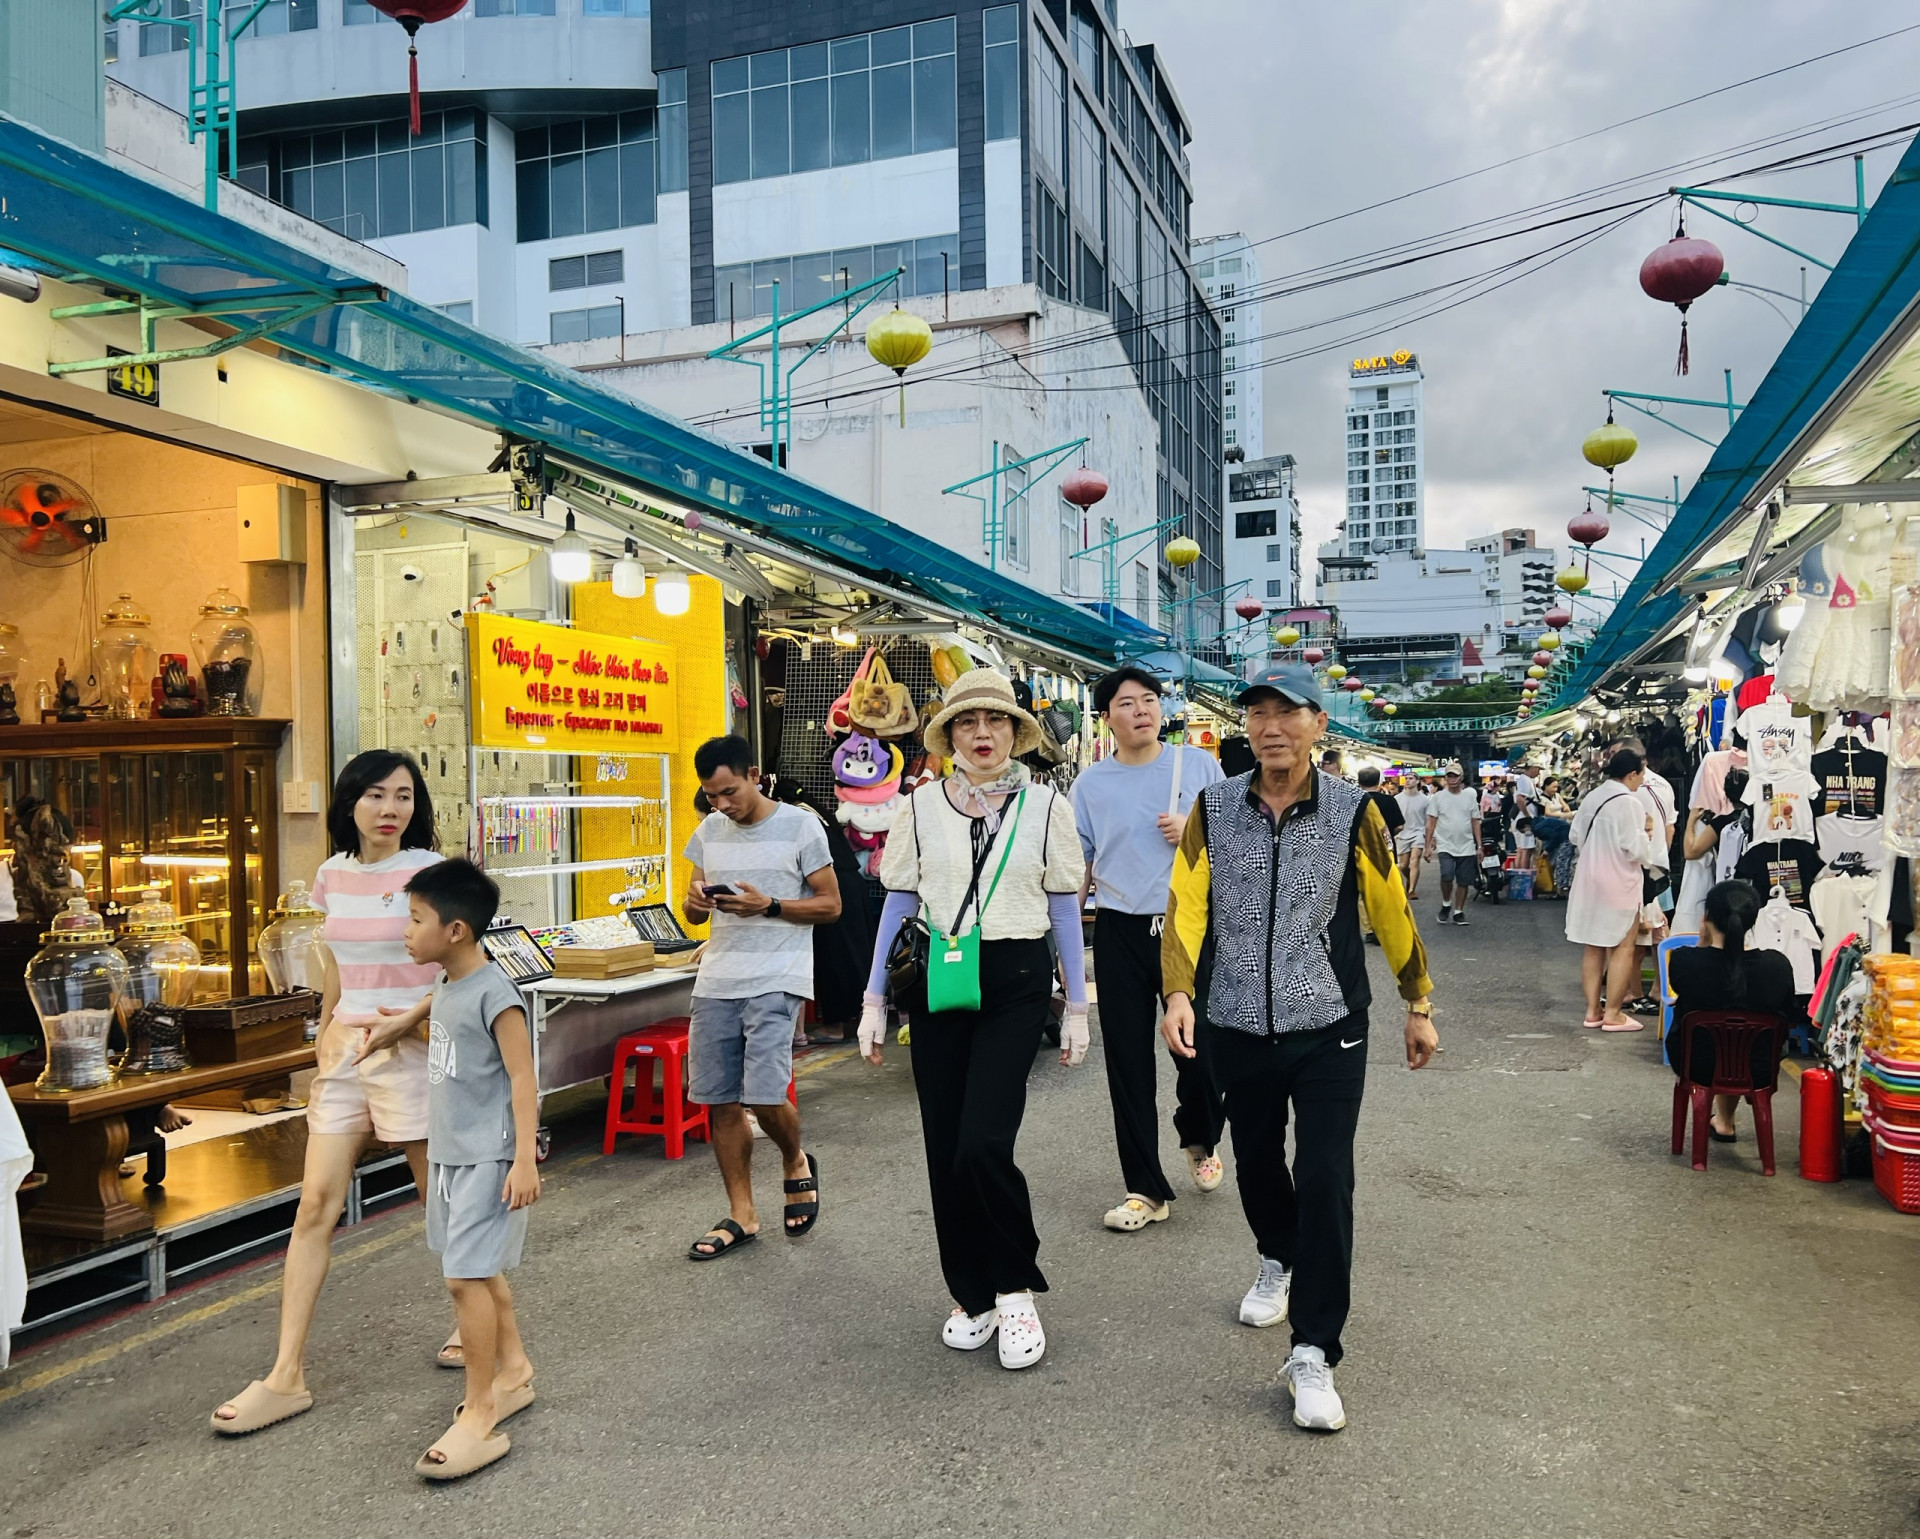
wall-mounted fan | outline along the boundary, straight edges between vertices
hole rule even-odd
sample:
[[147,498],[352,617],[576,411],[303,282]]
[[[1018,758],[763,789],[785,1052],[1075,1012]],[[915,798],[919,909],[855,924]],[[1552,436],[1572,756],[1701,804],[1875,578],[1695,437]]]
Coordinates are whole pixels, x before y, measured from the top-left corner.
[[0,475],[0,546],[23,563],[39,566],[60,566],[76,562],[106,537],[104,520],[89,493],[72,480],[55,472],[37,468],[22,468]]

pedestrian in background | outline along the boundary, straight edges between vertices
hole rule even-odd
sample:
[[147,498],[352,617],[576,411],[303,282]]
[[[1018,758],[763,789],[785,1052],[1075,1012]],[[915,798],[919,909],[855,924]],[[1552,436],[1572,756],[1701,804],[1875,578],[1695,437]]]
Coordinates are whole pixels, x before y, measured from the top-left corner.
[[[1167,1001],[1161,1030],[1176,1054],[1193,1056],[1198,1033],[1209,1034],[1233,1132],[1239,1190],[1261,1261],[1258,1276],[1239,1306],[1243,1324],[1269,1327],[1292,1315],[1294,1344],[1284,1371],[1298,1426],[1329,1432],[1344,1427],[1347,1414],[1332,1381],[1351,1294],[1353,1145],[1364,1084],[1370,986],[1358,911],[1364,903],[1407,1009],[1403,1038],[1408,1067],[1422,1068],[1436,1049],[1426,962],[1379,810],[1358,788],[1313,769],[1312,748],[1328,721],[1317,681],[1304,665],[1281,665],[1257,675],[1239,694],[1259,769],[1207,788],[1189,819],[1175,860],[1161,954]],[[1216,953],[1202,1020],[1196,1024],[1196,976],[1202,951],[1210,945]],[[1286,1155],[1290,1108],[1295,1152],[1291,1170]]]
[[708,1107],[711,1141],[726,1189],[730,1213],[689,1246],[689,1260],[709,1262],[753,1241],[760,1229],[750,1173],[754,1137],[747,1109],[783,1156],[784,1231],[796,1238],[811,1231],[820,1214],[820,1163],[802,1148],[799,1112],[788,1099],[796,1031],[815,982],[812,926],[833,923],[840,914],[841,898],[822,821],[815,812],[766,797],[746,739],[731,735],[704,742],[694,755],[694,769],[712,810],[694,830],[683,852],[691,870],[683,911],[690,924],[713,923],[693,988],[689,1038],[690,1099]]
[[1633,750],[1619,749],[1606,761],[1606,779],[1584,799],[1572,826],[1571,839],[1580,854],[1568,900],[1565,931],[1568,940],[1583,946],[1582,975],[1586,1006],[1585,1027],[1613,1032],[1638,1031],[1643,1025],[1625,1012],[1626,1000],[1637,991],[1636,948],[1644,899],[1642,882],[1653,858],[1655,835],[1653,817],[1637,794],[1644,782],[1644,761]]
[[1478,798],[1465,786],[1463,767],[1457,761],[1446,766],[1443,787],[1430,798],[1426,811],[1425,852],[1428,859],[1438,857],[1442,900],[1439,922],[1466,925],[1465,909],[1468,897],[1478,879],[1481,838],[1481,816]]
[[[1097,909],[1092,949],[1106,1071],[1125,1195],[1102,1219],[1106,1228],[1128,1233],[1171,1217],[1174,1193],[1161,1168],[1156,1090],[1161,1040],[1157,1029],[1161,933],[1174,854],[1193,804],[1205,787],[1224,778],[1219,765],[1204,751],[1159,742],[1163,703],[1157,679],[1130,665],[1107,674],[1094,685],[1093,702],[1113,736],[1114,753],[1081,772],[1071,788],[1071,801]],[[1195,1187],[1204,1192],[1216,1190],[1224,1175],[1217,1149],[1225,1115],[1208,1057],[1176,1057],[1176,1128]]]

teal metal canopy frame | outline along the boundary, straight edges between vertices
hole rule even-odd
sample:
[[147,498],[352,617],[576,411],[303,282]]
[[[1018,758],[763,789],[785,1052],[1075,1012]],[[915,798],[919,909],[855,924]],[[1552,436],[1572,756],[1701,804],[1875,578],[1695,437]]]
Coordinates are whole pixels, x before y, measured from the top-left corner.
[[[1007,518],[1015,503],[1027,497],[1032,490],[1075,451],[1090,441],[1084,436],[1002,465],[1000,458],[1002,446],[997,439],[991,445],[991,467],[988,471],[941,489],[943,495],[960,495],[979,503],[982,510],[983,542],[987,550],[989,570],[997,570],[1000,551],[1004,543]],[[1043,462],[1042,468],[1011,493],[1002,497],[1003,477]],[[989,484],[988,494],[965,490],[984,481]],[[1110,593],[1106,598],[1109,603],[1118,601]]]

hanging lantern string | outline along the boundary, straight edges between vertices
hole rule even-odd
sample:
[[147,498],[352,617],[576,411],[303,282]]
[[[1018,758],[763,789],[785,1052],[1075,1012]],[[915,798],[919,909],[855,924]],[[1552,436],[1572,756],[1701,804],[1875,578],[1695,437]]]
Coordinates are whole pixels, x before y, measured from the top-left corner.
[[413,17],[402,17],[402,22],[409,39],[409,107],[411,136],[419,136],[422,132],[422,120],[416,36],[420,20]]

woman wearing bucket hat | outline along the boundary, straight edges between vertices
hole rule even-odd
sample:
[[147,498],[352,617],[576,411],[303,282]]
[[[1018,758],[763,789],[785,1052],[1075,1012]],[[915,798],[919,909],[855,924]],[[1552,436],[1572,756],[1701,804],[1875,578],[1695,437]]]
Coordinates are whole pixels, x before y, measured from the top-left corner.
[[1046,937],[1051,930],[1063,959],[1069,1003],[1061,1034],[1061,1063],[1079,1065],[1089,1042],[1079,895],[1085,864],[1070,802],[1049,787],[1034,784],[1018,757],[1038,746],[1040,730],[1003,673],[981,667],[957,677],[923,734],[930,756],[953,758],[953,774],[910,795],[891,830],[879,873],[889,895],[881,917],[858,1037],[870,1062],[881,1062],[889,952],[904,923],[917,917],[929,933],[925,964],[902,1000],[911,1018],[910,1048],[923,1125],[933,1211],[943,1274],[957,1305],[943,1327],[942,1341],[959,1350],[977,1350],[998,1334],[1001,1366],[1018,1370],[1039,1361],[1046,1347],[1033,1296],[1045,1289],[1026,1180],[1013,1160],[1029,1074],[1048,1015],[1054,968]]

